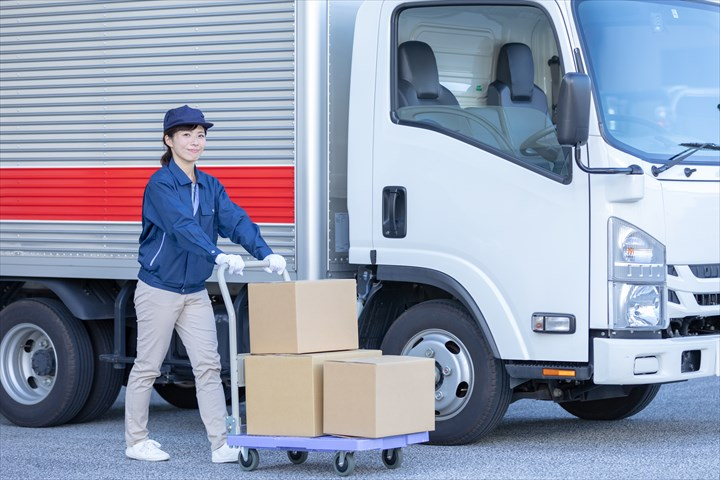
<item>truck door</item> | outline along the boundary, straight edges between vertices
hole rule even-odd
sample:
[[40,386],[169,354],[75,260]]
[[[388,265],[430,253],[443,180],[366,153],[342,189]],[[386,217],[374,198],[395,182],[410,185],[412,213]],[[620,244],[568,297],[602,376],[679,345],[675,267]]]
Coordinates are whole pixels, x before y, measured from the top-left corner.
[[[375,102],[372,190],[372,243],[378,265],[411,268],[422,282],[423,272],[440,272],[461,285],[481,310],[485,329],[502,359],[587,362],[588,354],[589,201],[587,176],[572,166],[570,150],[557,144],[552,117],[553,78],[550,59],[560,60],[561,70],[574,69],[569,46],[557,39],[568,39],[561,30],[562,20],[555,6],[504,5],[497,2],[493,6],[469,4],[401,7],[392,11],[392,29],[381,32]],[[550,314],[569,318],[573,329],[563,334],[533,332],[533,314]]]

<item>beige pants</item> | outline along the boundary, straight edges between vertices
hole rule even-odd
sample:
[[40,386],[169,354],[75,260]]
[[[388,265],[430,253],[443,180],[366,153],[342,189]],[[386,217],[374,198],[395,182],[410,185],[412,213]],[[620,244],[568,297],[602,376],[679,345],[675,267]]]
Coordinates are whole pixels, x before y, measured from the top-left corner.
[[154,381],[160,374],[160,368],[168,350],[174,329],[177,331],[187,351],[194,373],[199,410],[212,450],[219,448],[226,442],[226,402],[220,376],[220,359],[217,349],[217,337],[213,310],[206,290],[188,295],[178,294],[152,287],[139,280],[135,295],[138,334],[136,358],[127,382],[125,406],[125,440],[129,447],[149,438],[147,428],[149,407]]

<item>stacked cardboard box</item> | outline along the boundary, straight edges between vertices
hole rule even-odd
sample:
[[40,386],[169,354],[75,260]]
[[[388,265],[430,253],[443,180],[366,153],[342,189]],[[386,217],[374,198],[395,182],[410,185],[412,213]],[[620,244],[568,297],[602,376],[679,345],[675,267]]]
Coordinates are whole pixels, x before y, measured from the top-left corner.
[[298,436],[312,437],[329,434],[375,438],[430,430],[434,429],[434,362],[430,359],[396,356],[383,356],[379,350],[358,350],[356,288],[354,280],[321,280],[256,284],[249,285],[250,354],[245,360],[247,433],[253,435]]
[[250,350],[252,354],[301,354],[305,353],[358,349],[356,289],[354,280],[322,280],[314,281],[280,282],[249,285]]
[[333,359],[326,362],[324,370],[325,383],[324,396],[324,433],[337,435],[375,438],[434,430],[434,411],[435,406],[434,391],[434,362],[427,358],[399,356],[382,356],[373,358]]

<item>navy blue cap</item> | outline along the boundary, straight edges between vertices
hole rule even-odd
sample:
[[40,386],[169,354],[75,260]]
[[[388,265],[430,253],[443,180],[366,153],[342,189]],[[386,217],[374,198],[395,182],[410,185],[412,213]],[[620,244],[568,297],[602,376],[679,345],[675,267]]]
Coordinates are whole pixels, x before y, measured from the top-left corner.
[[185,105],[180,107],[169,110],[165,115],[164,120],[164,131],[176,126],[183,125],[200,125],[208,129],[212,127],[214,123],[206,122],[204,115],[199,109],[195,109]]

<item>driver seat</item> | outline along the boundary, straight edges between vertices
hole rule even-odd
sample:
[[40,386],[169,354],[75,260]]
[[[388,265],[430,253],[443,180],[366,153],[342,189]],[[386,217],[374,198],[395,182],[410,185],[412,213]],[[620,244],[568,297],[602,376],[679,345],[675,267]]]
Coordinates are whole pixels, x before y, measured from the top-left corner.
[[499,107],[502,127],[507,137],[516,149],[531,135],[553,125],[549,112],[547,95],[539,87],[534,84],[534,64],[531,50],[527,45],[520,43],[509,43],[502,46],[497,59],[496,80],[488,86],[487,105]]
[[497,59],[496,80],[489,85],[487,96],[487,104],[491,106],[512,107],[530,107],[540,111],[546,115],[548,114],[548,102],[546,94],[539,87],[534,84],[534,64],[531,51],[527,45],[520,43],[509,43],[502,46]]

